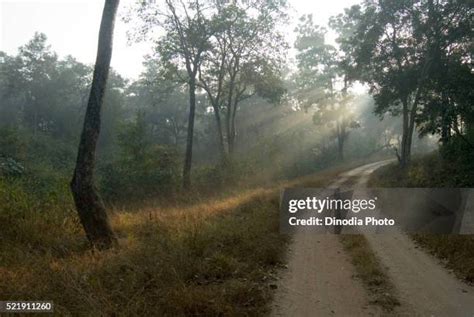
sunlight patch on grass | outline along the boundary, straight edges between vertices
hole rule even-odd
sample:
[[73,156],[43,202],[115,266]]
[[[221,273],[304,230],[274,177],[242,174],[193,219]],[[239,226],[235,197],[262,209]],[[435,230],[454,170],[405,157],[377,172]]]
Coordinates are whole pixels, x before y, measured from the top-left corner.
[[35,204],[16,201],[30,199],[20,191],[12,198],[1,203],[16,213],[3,213],[1,217],[8,229],[0,231],[0,298],[11,300],[54,300],[57,315],[161,315],[178,316],[201,315],[220,315],[225,316],[266,314],[274,290],[269,286],[275,279],[277,269],[282,265],[289,237],[279,233],[279,194],[282,187],[299,186],[325,186],[343,170],[339,168],[291,181],[278,183],[271,187],[261,187],[235,192],[219,198],[205,198],[183,204],[111,210],[111,222],[120,239],[120,245],[117,249],[101,252],[90,250],[71,201],[65,198],[61,204]]

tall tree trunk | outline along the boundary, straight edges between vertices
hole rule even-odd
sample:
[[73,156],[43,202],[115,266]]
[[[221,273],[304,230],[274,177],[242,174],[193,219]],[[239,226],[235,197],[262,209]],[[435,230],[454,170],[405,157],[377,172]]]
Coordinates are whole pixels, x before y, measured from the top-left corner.
[[409,159],[407,152],[408,143],[409,127],[408,101],[406,97],[402,102],[403,109],[402,110],[402,121],[403,119],[402,128],[402,133],[401,148],[399,160],[400,166],[403,168],[407,166]]
[[188,120],[187,138],[185,159],[183,171],[183,186],[185,189],[189,189],[191,185],[191,174],[192,160],[193,142],[194,124],[195,118],[196,96],[196,80],[194,76],[189,79],[189,102],[190,106]]
[[229,92],[227,100],[226,111],[226,129],[227,135],[228,153],[231,158],[233,153],[234,147],[234,139],[232,135],[232,125],[231,127],[233,116],[235,116],[233,113],[233,108],[234,98],[237,99],[238,97],[234,90],[235,88],[235,82],[237,74],[237,70],[239,66],[239,60],[240,59],[236,58],[230,76],[229,88]]
[[228,148],[227,152],[231,158],[233,148],[232,150],[233,145],[232,143],[233,141],[231,135],[231,126],[232,106],[232,102],[233,98],[232,97],[233,89],[233,85],[231,82],[230,86],[228,99],[226,107],[226,119],[225,124],[226,122],[226,128],[227,144]]
[[448,143],[449,140],[451,136],[451,121],[447,111],[451,106],[449,102],[449,99],[447,98],[445,93],[443,91],[442,95],[442,99],[443,103],[441,113],[441,142],[444,144]]
[[106,0],[104,8],[100,27],[99,36],[98,49],[92,84],[86,111],[78,152],[74,175],[70,185],[78,213],[86,234],[92,246],[101,249],[111,248],[117,244],[117,239],[110,225],[104,205],[95,187],[94,180],[95,152],[100,131],[101,117],[101,110],[103,103],[103,99],[107,82],[112,52],[113,33],[115,18],[119,2],[119,0]]
[[37,107],[35,104],[34,117],[34,127],[33,134],[35,138],[37,134],[38,124],[38,112]]
[[235,112],[236,111],[232,110],[232,114],[230,120],[230,126],[228,134],[228,139],[229,155],[232,157],[234,153],[235,147],[235,138],[236,134],[235,125]]
[[407,162],[405,163],[409,164],[411,159],[411,153],[413,136],[415,128],[415,123],[416,115],[420,98],[421,94],[421,87],[418,87],[416,91],[412,105],[409,114],[410,115],[409,120],[408,132],[407,145]]
[[229,156],[232,157],[234,152],[234,147],[235,135],[233,133],[232,128],[229,135],[228,143],[229,151]]
[[231,155],[233,155],[235,149],[236,129],[236,116],[238,104],[241,97],[241,95],[240,90],[235,97],[234,100],[232,108],[231,125],[229,140],[229,150]]
[[409,109],[408,103],[408,99],[403,100],[403,122],[402,145],[400,163],[401,167],[404,168],[410,163],[411,158],[411,154],[412,142],[415,125],[415,121],[420,95],[421,90],[422,89],[418,88],[415,94],[413,102]]
[[338,157],[340,161],[344,161],[344,139],[341,135],[339,138],[338,136]]
[[336,122],[337,127],[337,131],[338,151],[338,159],[341,161],[345,160],[344,159],[344,149],[345,135],[345,131],[343,128],[341,123],[340,123],[338,119]]
[[416,110],[416,106],[415,104],[410,112],[409,127],[407,141],[407,158],[406,163],[409,164],[411,159],[411,154],[413,137],[415,124]]
[[226,162],[227,157],[225,147],[223,131],[219,107],[218,105],[214,105],[213,107],[214,109],[214,113],[216,121],[216,125],[218,134],[218,138],[219,150],[221,154],[221,159]]

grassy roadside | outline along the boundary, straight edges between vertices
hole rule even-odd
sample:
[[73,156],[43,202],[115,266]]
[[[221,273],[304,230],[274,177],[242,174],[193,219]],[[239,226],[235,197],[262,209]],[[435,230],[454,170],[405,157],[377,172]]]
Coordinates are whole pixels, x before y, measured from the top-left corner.
[[10,300],[54,300],[57,315],[91,316],[108,315],[130,316],[139,315],[181,316],[216,315],[222,316],[261,315],[267,313],[273,290],[274,271],[284,260],[284,255],[289,237],[279,234],[278,200],[280,186],[324,186],[345,168],[340,167],[279,185],[273,188],[257,188],[234,193],[227,197],[196,201],[185,206],[181,204],[174,206],[116,210],[111,216],[113,226],[120,238],[120,249],[98,253],[89,250],[70,199],[54,197],[44,202],[33,201],[21,188],[1,187],[0,216],[3,226],[0,239],[0,298]]
[[366,238],[362,235],[341,235],[340,240],[345,250],[351,256],[351,261],[355,268],[358,276],[361,280],[368,291],[372,304],[380,306],[385,312],[392,312],[400,303],[396,297],[394,287],[382,266],[371,249]]
[[[69,228],[77,232],[72,242],[56,240],[41,249],[14,241],[1,241],[1,261],[0,298],[12,300],[54,300],[57,315],[91,316],[108,315],[144,316],[149,315],[173,316],[196,315],[259,315],[265,312],[271,293],[272,270],[280,264],[288,238],[278,233],[278,201],[274,195],[263,191],[251,197],[241,197],[192,210],[121,213],[113,216],[113,225],[121,238],[121,247],[117,250],[99,253],[88,251],[86,246],[74,241],[81,239],[79,228]],[[58,231],[61,236],[74,235],[73,231],[62,233]],[[62,249],[55,249],[55,245],[62,245]]]
[[[400,169],[396,164],[385,166],[377,170],[372,176],[369,182],[369,186],[374,187],[467,187],[472,186],[473,182],[472,175],[463,173],[462,175],[453,174],[454,168],[446,163],[440,162],[440,157],[436,154],[432,154],[424,157],[419,157],[414,159],[411,166],[405,170]],[[469,283],[474,283],[474,235],[447,235],[425,234],[415,234],[410,236],[415,240],[414,241],[430,253],[439,258],[446,267],[451,270],[461,279]]]
[[459,278],[470,284],[474,284],[474,235],[445,235],[423,234],[416,234],[411,236],[416,242],[434,256],[438,257],[441,261],[448,269],[453,271]]

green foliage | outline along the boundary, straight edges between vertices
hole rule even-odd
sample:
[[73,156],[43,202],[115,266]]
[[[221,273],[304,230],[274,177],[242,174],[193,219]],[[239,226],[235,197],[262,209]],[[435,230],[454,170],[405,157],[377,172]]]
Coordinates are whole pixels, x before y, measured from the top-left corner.
[[[450,139],[449,143],[444,144],[440,149],[441,156],[443,160],[443,168],[446,172],[451,174],[453,184],[458,187],[474,187],[474,149],[460,137],[455,136]],[[470,138],[471,145],[474,139],[474,138]]]
[[[354,98],[348,94],[348,77],[343,66],[343,57],[339,56],[338,51],[331,45],[326,44],[325,38],[326,30],[313,23],[312,15],[303,15],[300,19],[300,23],[296,29],[297,37],[295,44],[297,51],[298,73],[295,77],[295,82],[297,87],[296,94],[299,103],[305,110],[314,109],[313,120],[314,124],[327,127],[331,131],[330,138],[336,138],[338,145],[338,159],[343,160],[344,144],[351,130],[360,127],[359,123],[355,120],[351,107]],[[338,90],[338,85],[343,87]]]
[[371,180],[371,185],[375,187],[474,187],[474,151],[461,140],[458,138],[453,138],[450,143],[442,146],[439,152],[437,151],[429,155],[414,158],[413,162],[408,168],[404,169],[394,165],[386,166],[375,172]]
[[196,187],[198,191],[211,193],[215,192],[217,187],[221,190],[228,190],[238,188],[249,182],[250,180],[255,174],[256,167],[247,159],[232,160],[228,159],[229,160],[210,166],[203,166],[197,169],[194,175],[196,182]]
[[[188,94],[183,84],[177,83],[166,72],[160,62],[153,56],[147,56],[144,63],[146,67],[139,80],[133,83],[128,87],[127,92],[128,98],[127,102],[131,111],[140,112],[145,116],[144,120],[152,131],[151,136],[156,143],[178,146],[182,145],[186,132],[188,115]],[[198,125],[195,129],[199,132],[200,127]],[[203,110],[199,107],[198,113]],[[198,97],[198,103],[202,98]]]
[[295,78],[297,89],[297,98],[302,106],[307,109],[317,105],[321,105],[335,103],[336,96],[334,87],[339,70],[338,67],[338,58],[336,49],[331,45],[326,44],[325,38],[326,34],[326,30],[318,25],[314,24],[312,15],[303,15],[300,19],[300,23],[296,29],[297,37],[295,44],[297,51],[298,72]]
[[[177,185],[179,181],[179,168],[178,164],[180,161],[176,152],[172,147],[154,144],[150,134],[149,127],[145,121],[144,113],[139,113],[135,121],[124,124],[118,137],[119,153],[116,159],[103,165],[100,171],[101,182],[100,182],[102,190],[106,197],[120,200],[120,198],[126,197],[127,200],[144,198],[167,194],[177,189]],[[140,187],[140,192],[136,190],[137,186]]]
[[54,139],[47,135],[38,135],[36,136],[29,134],[27,138],[27,150],[25,162],[30,168],[35,169],[35,166],[41,166],[47,169],[54,170],[60,172],[67,173],[72,170],[75,158],[76,148],[73,143],[63,140]]
[[[60,60],[47,43],[45,35],[38,33],[25,45],[20,48],[17,56],[10,56],[2,52],[0,56],[0,94],[3,101],[0,105],[0,144],[1,170],[0,175],[19,178],[25,190],[38,196],[40,200],[59,184],[68,184],[73,170],[80,131],[92,73],[91,67],[78,62],[70,56]],[[99,165],[116,156],[117,148],[127,148],[125,144],[119,146],[117,140],[122,123],[128,119],[123,106],[130,101],[124,93],[128,82],[112,70],[110,74],[105,96],[105,105],[102,117],[102,127],[99,142]],[[154,177],[161,185],[174,183],[168,178],[176,178],[175,171],[169,171],[179,160],[173,149],[161,150],[152,141],[146,144],[150,153],[145,153],[150,157],[154,155],[165,162],[165,171],[152,164],[150,159],[139,158],[143,165],[132,164],[136,175],[138,169],[159,170]],[[115,179],[128,174],[114,175],[112,170],[107,176]],[[140,136],[136,134],[133,142],[142,146]],[[127,171],[126,163],[122,162],[120,171]],[[130,140],[128,149],[129,153],[134,153]],[[111,191],[119,188],[105,189]]]
[[[206,92],[205,105],[213,108],[218,130],[215,137],[220,139],[217,144],[222,159],[233,154],[236,135],[236,116],[241,102],[254,96],[258,96],[275,104],[281,101],[286,92],[281,76],[287,46],[277,26],[286,20],[286,1],[269,1],[253,0],[245,3],[237,2],[218,3],[205,0],[196,1],[166,1],[165,5],[154,3],[137,2],[126,18],[126,22],[135,21],[131,38],[141,41],[148,37],[153,38],[157,44],[154,54],[148,57],[147,66],[158,70],[158,74],[172,82],[182,85],[187,84],[191,93],[195,88],[195,84]],[[174,128],[178,128],[180,124],[176,120],[172,122]],[[157,76],[147,71],[147,78]],[[159,27],[163,32],[153,32]]]
[[0,176],[12,177],[13,176],[19,176],[23,174],[24,172],[24,168],[20,163],[13,159],[9,157],[5,158],[0,156]]
[[407,1],[391,0],[389,1],[365,1],[360,5],[355,5],[331,20],[331,26],[339,33],[338,42],[345,55],[342,63],[351,80],[358,80],[368,84],[376,103],[375,111],[381,115],[388,113],[396,116],[404,114],[404,135],[408,141],[402,147],[410,148],[413,125],[410,121],[416,122],[421,134],[438,133],[445,142],[453,132],[462,136],[459,126],[459,122],[472,125],[472,83],[474,77],[470,61],[472,48],[472,7],[465,1],[433,1],[427,0]]
[[[163,196],[177,190],[180,177],[177,155],[173,150],[164,146],[153,146],[147,150],[146,154],[138,159],[124,160],[120,160],[104,165],[100,170],[100,182],[102,191],[106,197],[116,200],[120,200],[133,201],[139,199]],[[139,192],[136,188],[140,188]]]
[[61,140],[54,139],[48,135],[40,134],[36,135],[22,129],[5,127],[0,129],[0,149],[0,175],[20,177],[26,185],[28,178],[31,182],[29,188],[39,190],[44,187],[39,184],[46,182],[49,184],[53,184],[58,181],[58,177],[62,177],[71,171],[74,159],[75,149],[73,145]]
[[[5,179],[0,177],[0,220],[2,227],[0,233],[1,249],[18,249],[17,256],[21,257],[20,252],[26,253],[31,252],[52,252],[58,255],[64,254],[66,244],[69,252],[86,241],[76,241],[82,234],[74,208],[67,183],[58,181],[53,182],[47,187],[41,188],[37,181],[25,178]],[[10,261],[15,261],[15,257],[11,258],[0,256],[0,260],[4,265]],[[54,249],[49,250],[50,246]]]
[[0,156],[17,159],[21,159],[25,157],[25,144],[24,135],[22,135],[18,128],[7,126],[0,126]]

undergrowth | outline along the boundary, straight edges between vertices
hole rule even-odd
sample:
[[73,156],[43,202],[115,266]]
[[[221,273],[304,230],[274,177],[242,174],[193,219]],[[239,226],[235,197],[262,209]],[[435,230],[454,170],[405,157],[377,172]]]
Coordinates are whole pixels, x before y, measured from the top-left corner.
[[37,193],[25,189],[24,184],[0,181],[0,216],[2,223],[0,234],[0,299],[5,300],[54,300],[55,315],[68,316],[254,316],[268,313],[274,287],[274,272],[282,265],[289,237],[279,233],[279,191],[281,187],[296,186],[324,186],[345,168],[339,167],[334,169],[288,182],[275,183],[273,187],[236,190],[208,198],[191,196],[187,198],[160,203],[152,201],[148,204],[110,209],[111,223],[120,240],[120,248],[99,253],[90,249],[77,216],[67,186],[60,186],[53,191]]

